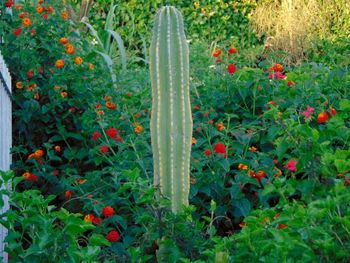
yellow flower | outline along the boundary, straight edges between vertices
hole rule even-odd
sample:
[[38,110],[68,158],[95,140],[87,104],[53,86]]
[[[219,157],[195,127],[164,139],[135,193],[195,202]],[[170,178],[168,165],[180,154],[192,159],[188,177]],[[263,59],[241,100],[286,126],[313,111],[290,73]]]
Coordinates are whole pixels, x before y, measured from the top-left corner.
[[17,90],[18,89],[22,89],[23,87],[23,83],[21,82],[17,82],[16,85]]

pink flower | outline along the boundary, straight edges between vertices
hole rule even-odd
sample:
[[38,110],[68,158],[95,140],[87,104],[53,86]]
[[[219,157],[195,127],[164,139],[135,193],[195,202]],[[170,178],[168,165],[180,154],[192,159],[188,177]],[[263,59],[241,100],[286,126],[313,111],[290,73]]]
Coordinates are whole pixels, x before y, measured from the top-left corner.
[[313,107],[307,106],[307,110],[303,112],[302,111],[302,115],[306,118],[310,118],[312,114],[315,109]]
[[270,73],[268,76],[269,79],[271,79],[275,78],[279,80],[281,79],[285,79],[286,77],[283,73],[279,72],[275,72],[274,74]]
[[293,172],[297,171],[296,170],[297,161],[295,160],[289,160],[287,164],[285,165],[285,169],[286,167],[289,171]]

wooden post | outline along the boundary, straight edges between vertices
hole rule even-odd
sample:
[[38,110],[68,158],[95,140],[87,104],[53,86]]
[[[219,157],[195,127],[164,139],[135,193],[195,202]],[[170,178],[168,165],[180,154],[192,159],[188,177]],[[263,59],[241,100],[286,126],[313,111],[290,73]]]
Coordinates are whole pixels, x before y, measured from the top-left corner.
[[[11,93],[11,78],[7,67],[0,52],[0,171],[7,171],[10,169],[11,161],[11,157],[10,150],[12,146],[12,116]],[[7,229],[0,225],[0,257],[3,263],[8,263],[7,253],[4,252],[5,244],[4,240],[7,234]],[[9,209],[9,203],[7,197],[3,197],[4,205],[0,211],[2,215],[5,212]],[[9,187],[10,186],[4,185],[0,185],[1,189]]]

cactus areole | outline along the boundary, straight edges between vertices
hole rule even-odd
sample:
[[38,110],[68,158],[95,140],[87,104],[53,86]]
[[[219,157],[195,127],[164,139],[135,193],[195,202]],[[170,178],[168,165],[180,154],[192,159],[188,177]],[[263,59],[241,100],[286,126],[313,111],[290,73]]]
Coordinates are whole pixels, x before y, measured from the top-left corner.
[[154,164],[154,185],[159,188],[162,195],[170,199],[173,213],[181,211],[183,205],[187,205],[190,185],[190,162],[192,131],[192,118],[189,91],[189,52],[184,30],[183,19],[181,13],[175,8],[171,6],[161,7],[156,16],[152,41],[150,49],[150,71],[152,86],[151,136]]

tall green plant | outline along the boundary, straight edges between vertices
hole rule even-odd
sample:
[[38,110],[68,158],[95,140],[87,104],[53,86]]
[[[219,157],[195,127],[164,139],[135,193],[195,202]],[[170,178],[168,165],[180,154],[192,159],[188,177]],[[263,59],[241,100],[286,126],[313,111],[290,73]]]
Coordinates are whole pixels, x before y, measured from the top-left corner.
[[190,161],[192,130],[192,121],[189,91],[189,54],[188,47],[184,31],[183,19],[181,14],[175,7],[167,6],[160,9],[157,14],[154,27],[153,37],[150,49],[150,68],[152,87],[152,97],[151,134],[154,163],[154,182],[155,186],[159,187],[162,194],[170,199],[173,212],[177,212],[181,210],[183,204],[188,205]]

